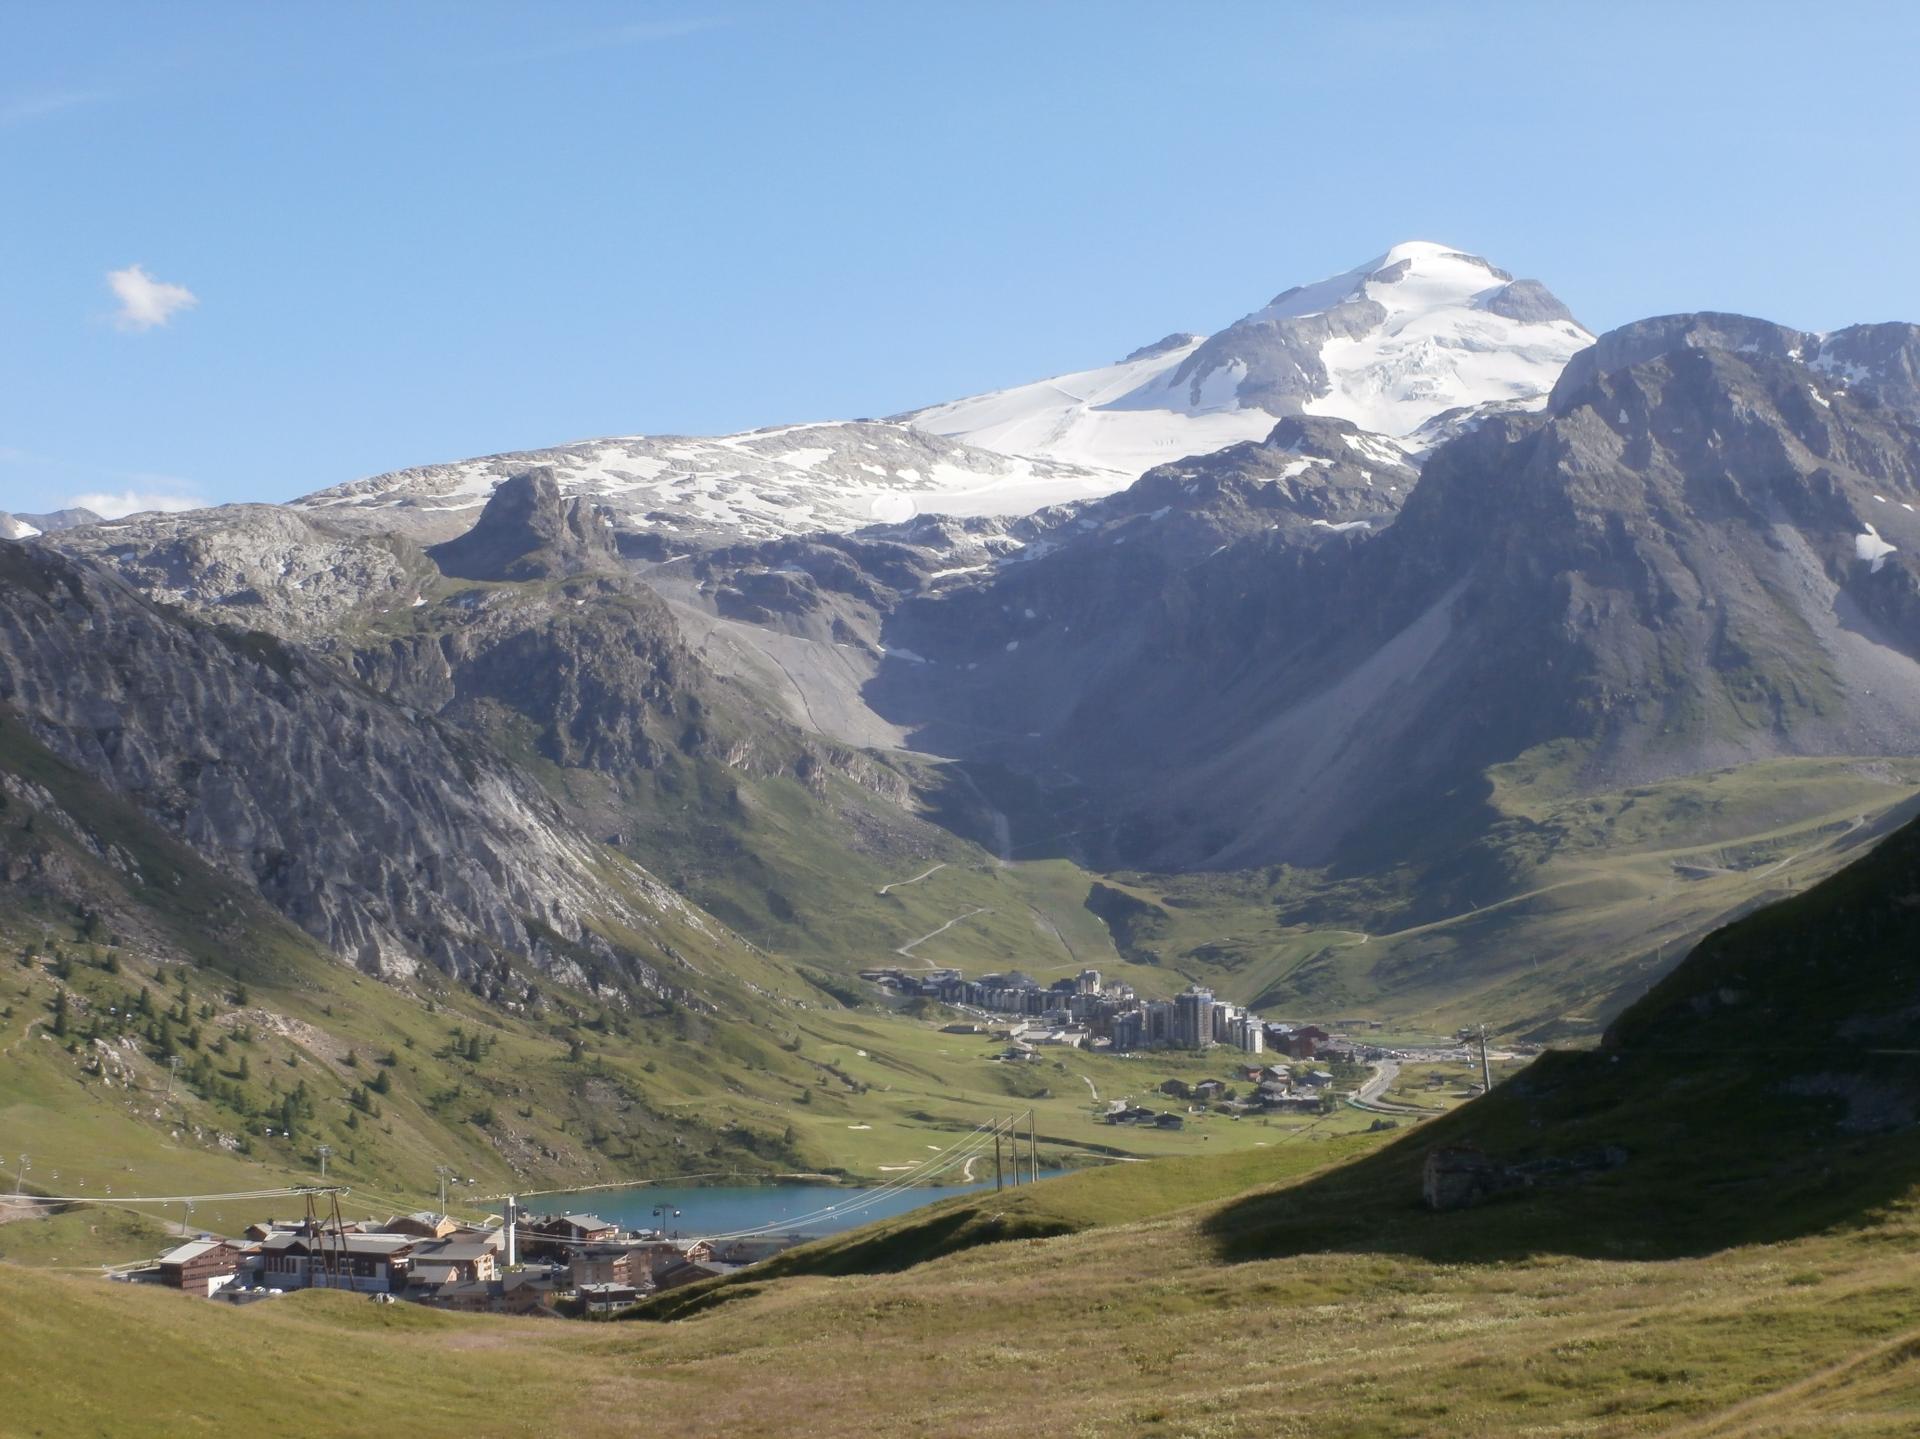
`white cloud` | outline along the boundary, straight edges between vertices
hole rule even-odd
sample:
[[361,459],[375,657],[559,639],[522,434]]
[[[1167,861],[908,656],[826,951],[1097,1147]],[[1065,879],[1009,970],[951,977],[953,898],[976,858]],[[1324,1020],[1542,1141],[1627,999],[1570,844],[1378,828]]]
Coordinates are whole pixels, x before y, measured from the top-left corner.
[[128,489],[116,492],[92,492],[73,495],[62,502],[61,508],[85,508],[107,519],[116,519],[127,515],[147,511],[178,512],[208,507],[209,501],[202,497],[177,493],[145,492]]
[[122,306],[114,318],[119,327],[126,330],[141,331],[165,325],[177,312],[197,305],[198,297],[185,287],[157,280],[139,264],[108,272],[107,281]]

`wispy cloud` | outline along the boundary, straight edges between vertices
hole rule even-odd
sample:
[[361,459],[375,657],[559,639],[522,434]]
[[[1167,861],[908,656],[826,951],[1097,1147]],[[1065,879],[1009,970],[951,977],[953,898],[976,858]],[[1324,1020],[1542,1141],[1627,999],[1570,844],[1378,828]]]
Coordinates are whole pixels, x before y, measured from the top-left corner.
[[211,503],[191,480],[167,473],[100,466],[37,453],[16,446],[0,445],[0,471],[25,470],[25,477],[0,474],[0,511],[37,513],[78,506],[111,519],[142,511],[176,512],[207,507]]
[[210,502],[203,497],[179,492],[145,491],[130,488],[118,491],[92,491],[68,496],[61,504],[60,508],[85,508],[107,519],[117,519],[131,514],[150,511],[174,513],[207,507]]
[[0,100],[0,127],[8,127],[26,123],[72,109],[104,102],[112,98],[110,91],[70,89],[28,93]]
[[116,325],[125,330],[142,331],[166,325],[177,312],[196,306],[199,299],[186,287],[161,281],[149,274],[142,265],[134,264],[123,269],[107,272],[107,282],[122,306],[115,316]]

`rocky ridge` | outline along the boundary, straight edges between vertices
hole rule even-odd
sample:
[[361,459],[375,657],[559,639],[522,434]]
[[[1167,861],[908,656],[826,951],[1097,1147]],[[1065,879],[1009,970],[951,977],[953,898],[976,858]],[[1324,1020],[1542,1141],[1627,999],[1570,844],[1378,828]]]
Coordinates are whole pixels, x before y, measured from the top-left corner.
[[[679,942],[727,943],[716,926],[636,865],[583,836],[545,794],[458,729],[388,702],[303,651],[261,632],[215,625],[154,605],[96,564],[8,541],[0,553],[0,699],[54,755],[107,784],[227,874],[242,878],[308,933],[367,972],[402,979],[424,962],[478,985],[525,959],[572,984],[607,991],[664,987]],[[614,942],[610,931],[645,938]]]
[[[1500,416],[1436,450],[1398,515],[1305,547],[1288,540],[1301,526],[1237,537],[1189,565],[1136,554],[1101,580],[1080,558],[1051,554],[983,576],[975,589],[902,607],[886,631],[921,662],[886,667],[872,688],[883,713],[946,752],[1076,776],[1109,806],[1106,859],[1177,867],[1323,859],[1398,815],[1393,832],[1418,834],[1420,808],[1535,746],[1562,739],[1582,744],[1581,783],[1630,784],[1783,754],[1915,753],[1920,745],[1920,612],[1915,611],[1920,449],[1912,418],[1882,397],[1897,390],[1787,356],[1795,337],[1779,331],[1776,356],[1746,345],[1601,346],[1625,367],[1570,375],[1545,416]],[[1269,449],[1211,457],[1247,480],[1279,459]],[[1147,475],[1134,492],[1165,493],[1177,470]]]

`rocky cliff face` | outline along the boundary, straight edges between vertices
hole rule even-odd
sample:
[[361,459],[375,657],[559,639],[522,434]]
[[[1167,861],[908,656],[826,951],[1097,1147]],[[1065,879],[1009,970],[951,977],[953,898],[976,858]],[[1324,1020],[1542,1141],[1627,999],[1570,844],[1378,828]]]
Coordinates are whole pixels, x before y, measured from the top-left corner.
[[50,532],[47,543],[65,552],[86,556],[109,566],[146,596],[236,624],[303,641],[322,641],[372,615],[414,604],[436,573],[416,546],[398,538],[352,534],[329,522],[275,505],[249,504],[176,514],[149,515],[118,522]]
[[[1297,512],[1360,513],[1352,485],[1294,495],[1274,453],[1223,451],[1211,482],[1297,514],[1277,529],[1235,534],[1201,557],[1148,527],[1108,538],[1099,565],[1067,546],[995,576],[987,588],[920,601],[891,628],[922,657],[908,684],[876,685],[878,701],[954,750],[1042,773],[1064,769],[1101,799],[1109,860],[1179,866],[1322,860],[1367,837],[1418,835],[1423,807],[1477,790],[1483,770],[1552,740],[1577,744],[1580,783],[1625,785],[1776,755],[1920,751],[1920,626],[1914,557],[1920,550],[1920,434],[1899,404],[1902,339],[1873,337],[1889,380],[1833,367],[1834,337],[1810,358],[1800,336],[1758,322],[1696,317],[1606,339],[1564,379],[1546,416],[1499,416],[1437,450],[1397,516],[1381,505],[1365,531]],[[1178,466],[1142,478],[1136,495],[1185,486]]]
[[0,698],[54,754],[103,781],[223,870],[244,879],[301,927],[367,971],[395,978],[426,962],[476,984],[528,959],[569,982],[588,987],[658,987],[687,937],[724,944],[713,925],[638,867],[589,841],[542,792],[456,728],[389,701],[297,648],[258,631],[217,626],[152,604],[100,567],[32,544],[0,543]]
[[550,466],[517,473],[496,487],[472,529],[427,551],[441,571],[451,577],[480,580],[513,581],[549,579],[618,564],[611,512],[584,499],[563,499],[556,471]]
[[365,640],[350,658],[356,674],[375,689],[415,708],[484,732],[491,710],[518,715],[533,726],[540,752],[556,765],[622,774],[655,768],[669,750],[743,766],[777,762],[773,753],[755,755],[754,730],[769,735],[766,748],[798,752],[803,742],[794,734],[783,747],[769,738],[777,722],[751,713],[751,702],[733,693],[720,694],[717,682],[689,650],[664,603],[643,588],[610,576],[579,577],[558,586],[466,591],[415,613],[405,634]]

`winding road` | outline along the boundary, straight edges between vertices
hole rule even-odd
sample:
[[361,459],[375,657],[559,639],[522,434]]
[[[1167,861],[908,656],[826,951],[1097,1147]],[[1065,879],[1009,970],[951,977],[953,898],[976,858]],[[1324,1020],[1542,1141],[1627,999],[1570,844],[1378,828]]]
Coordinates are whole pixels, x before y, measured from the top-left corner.
[[1435,1112],[1394,1104],[1379,1098],[1393,1083],[1400,1073],[1401,1063],[1396,1059],[1385,1059],[1376,1063],[1374,1074],[1346,1099],[1350,1106],[1369,1112],[1391,1115],[1416,1114],[1426,1115]]
[[[938,928],[897,948],[894,952],[903,957],[912,958],[912,950],[963,921],[976,915],[991,912],[987,907],[983,906],[965,912],[954,917]],[[931,969],[931,962],[923,960]]]
[[928,878],[935,873],[947,867],[946,862],[936,864],[920,874],[908,880],[891,882],[882,886],[877,890],[878,894],[884,896],[894,889],[916,884]]

